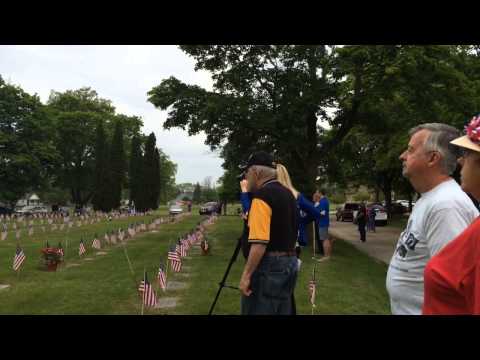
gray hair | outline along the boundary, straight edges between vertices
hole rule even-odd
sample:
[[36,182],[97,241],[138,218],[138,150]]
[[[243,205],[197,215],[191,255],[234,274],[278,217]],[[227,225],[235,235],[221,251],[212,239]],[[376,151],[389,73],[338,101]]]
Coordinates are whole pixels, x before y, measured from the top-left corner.
[[440,123],[426,123],[417,126],[410,129],[409,134],[411,136],[422,130],[427,130],[430,132],[423,146],[426,151],[438,151],[441,155],[440,166],[446,175],[451,175],[455,170],[457,166],[457,159],[460,155],[458,148],[449,142],[461,136],[461,132],[452,126]]
[[254,167],[257,173],[258,178],[261,180],[268,179],[277,178],[277,171],[274,169],[270,167],[258,165],[254,165],[253,167]]

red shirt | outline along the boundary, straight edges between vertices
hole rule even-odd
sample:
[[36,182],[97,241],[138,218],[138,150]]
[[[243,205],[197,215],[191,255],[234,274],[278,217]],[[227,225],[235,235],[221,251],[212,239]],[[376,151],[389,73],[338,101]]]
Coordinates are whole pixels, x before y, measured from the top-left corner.
[[425,279],[423,315],[431,315],[480,314],[480,217],[478,217],[467,229],[456,238],[448,244],[429,261],[424,272],[424,281]]

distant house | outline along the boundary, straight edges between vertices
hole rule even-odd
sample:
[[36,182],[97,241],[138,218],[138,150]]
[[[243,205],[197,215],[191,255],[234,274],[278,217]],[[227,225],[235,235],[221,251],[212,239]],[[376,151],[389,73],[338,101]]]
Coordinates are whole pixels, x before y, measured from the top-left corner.
[[33,193],[29,194],[26,194],[23,198],[18,201],[17,202],[16,206],[35,206],[42,205],[40,199],[37,194]]

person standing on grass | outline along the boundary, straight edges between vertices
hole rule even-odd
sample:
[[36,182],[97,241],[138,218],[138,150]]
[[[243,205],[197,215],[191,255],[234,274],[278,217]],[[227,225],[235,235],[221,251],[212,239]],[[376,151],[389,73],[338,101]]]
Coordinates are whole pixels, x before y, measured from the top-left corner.
[[360,241],[362,242],[366,242],[366,230],[365,228],[367,220],[367,213],[365,205],[361,203],[358,210],[356,217],[357,225],[358,225],[358,229],[360,233]]
[[319,247],[322,246],[324,254],[324,257],[319,261],[329,260],[332,252],[332,242],[328,235],[329,223],[329,202],[326,196],[326,189],[321,189],[317,196],[319,196],[319,200],[318,205],[319,217],[315,220],[318,228],[318,239]]
[[[424,290],[424,302],[422,311],[423,315],[457,315],[461,314],[480,315],[480,216],[473,223],[457,237],[436,254],[427,264],[424,274],[425,283]],[[464,150],[459,162],[462,167],[461,172],[461,186],[463,190],[471,195],[475,200],[480,201],[480,115],[473,118],[466,128],[466,135],[456,139],[450,142]]]
[[369,230],[372,232],[376,232],[375,223],[376,213],[376,209],[373,205],[368,212],[368,214]]
[[241,315],[292,315],[292,300],[297,278],[297,259],[295,251],[295,244],[297,237],[297,208],[295,199],[290,190],[286,188],[277,181],[276,165],[271,155],[265,152],[256,152],[250,157],[245,167],[248,190],[254,194],[248,216],[249,235],[248,240],[250,247],[246,264],[241,277],[239,288],[242,294],[241,301]]
[[454,128],[448,125],[437,123],[430,123],[417,126],[410,130],[410,139],[407,149],[400,155],[400,159],[403,163],[403,174],[409,181],[413,187],[421,196],[413,209],[405,229],[401,234],[387,272],[386,285],[390,300],[392,314],[407,314],[416,315],[421,314],[424,298],[424,272],[427,262],[445,246],[466,229],[478,215],[478,211],[470,199],[450,175],[455,171],[459,154],[458,148],[449,143],[461,134]]

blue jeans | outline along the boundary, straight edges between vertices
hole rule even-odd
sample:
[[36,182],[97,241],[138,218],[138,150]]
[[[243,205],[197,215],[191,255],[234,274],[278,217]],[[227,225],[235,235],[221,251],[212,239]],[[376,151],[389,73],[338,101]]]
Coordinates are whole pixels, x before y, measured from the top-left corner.
[[242,295],[241,302],[241,315],[291,315],[293,310],[293,305],[292,300],[297,278],[297,256],[286,256],[276,257],[264,256],[252,276],[250,286],[252,293],[247,297]]

